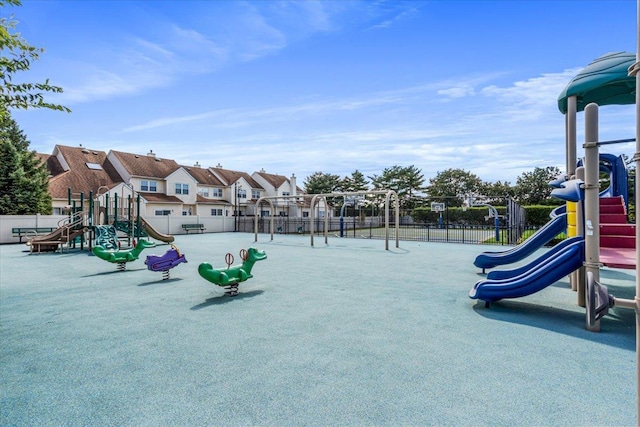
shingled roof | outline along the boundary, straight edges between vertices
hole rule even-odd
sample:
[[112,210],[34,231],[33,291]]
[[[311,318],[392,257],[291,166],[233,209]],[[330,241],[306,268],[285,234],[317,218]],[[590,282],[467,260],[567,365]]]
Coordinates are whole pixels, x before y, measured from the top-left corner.
[[260,189],[264,188],[254,180],[248,173],[244,172],[230,170],[216,167],[217,168],[211,168],[227,185],[231,185],[241,178],[242,178],[253,188]]
[[172,195],[166,195],[161,193],[145,192],[139,192],[140,196],[148,202],[163,203],[171,203],[180,204],[184,203],[177,197]]
[[141,155],[116,151],[109,152],[115,156],[130,175],[138,177],[161,178],[165,178],[181,167],[173,160],[160,158],[154,155]]
[[285,183],[289,183],[289,179],[284,176],[279,175],[275,174],[271,174],[261,171],[259,172],[254,172],[259,175],[268,183],[274,187],[274,189],[278,189],[280,187]]
[[82,192],[87,199],[91,190],[95,194],[100,186],[111,187],[123,181],[107,158],[106,152],[89,149],[85,147],[72,147],[56,145],[52,155],[46,158],[47,169],[52,177],[49,181],[49,192],[54,199],[67,199],[69,187],[74,194]]
[[197,203],[202,204],[221,205],[219,204],[228,205],[232,204],[227,200],[225,199],[212,199],[206,198],[198,194],[196,199]]
[[223,187],[226,185],[217,177],[207,168],[196,167],[186,166],[181,166],[201,185],[206,185]]

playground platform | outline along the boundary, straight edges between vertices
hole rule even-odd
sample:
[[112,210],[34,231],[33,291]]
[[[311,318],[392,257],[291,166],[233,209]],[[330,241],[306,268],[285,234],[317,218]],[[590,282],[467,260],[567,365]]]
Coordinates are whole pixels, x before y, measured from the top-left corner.
[[636,248],[600,248],[600,262],[604,264],[607,267],[631,270],[636,268]]
[[[117,425],[122,426],[195,425],[236,426],[431,426],[619,426],[636,424],[635,315],[631,310],[615,309],[601,320],[601,333],[586,331],[584,309],[576,305],[577,297],[565,279],[527,297],[491,303],[491,309],[468,297],[469,289],[482,276],[473,263],[475,256],[492,247],[449,243],[402,242],[385,252],[383,240],[329,238],[328,246],[319,238],[311,248],[308,236],[278,235],[271,241],[263,234],[255,244],[251,233],[178,235],[174,242],[189,261],[174,268],[168,281],[144,266],[145,255],[162,255],[169,245],[147,249],[122,272],[85,250],[31,255],[25,245],[0,245],[0,425],[35,426]],[[252,278],[241,285],[237,297],[223,296],[223,291],[197,275],[200,262],[224,267],[225,255],[252,246],[265,251],[268,258],[255,265]],[[616,297],[634,298],[635,271],[603,268],[600,279]]]

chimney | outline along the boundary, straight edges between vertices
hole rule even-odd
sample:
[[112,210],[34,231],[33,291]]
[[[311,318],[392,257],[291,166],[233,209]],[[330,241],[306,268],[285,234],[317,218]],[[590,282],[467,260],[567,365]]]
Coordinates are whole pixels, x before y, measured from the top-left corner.
[[291,187],[290,191],[290,195],[292,196],[296,196],[297,194],[297,186],[295,174],[292,174],[290,180],[290,187]]
[[199,162],[195,161],[197,162],[193,165],[195,166],[193,167],[200,168],[200,166]]
[[147,156],[152,157],[156,157],[156,154],[152,152],[154,151],[150,150],[148,154],[147,152]]
[[219,163],[214,167],[216,168],[220,168],[220,169],[224,167]]

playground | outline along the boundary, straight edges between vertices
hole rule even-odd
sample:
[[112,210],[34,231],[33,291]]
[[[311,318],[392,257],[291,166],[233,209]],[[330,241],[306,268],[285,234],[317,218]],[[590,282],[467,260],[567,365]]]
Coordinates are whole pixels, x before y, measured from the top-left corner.
[[[481,248],[475,245],[404,242],[385,251],[382,240],[329,238],[327,245],[321,238],[311,248],[308,236],[280,235],[254,242],[252,235],[241,233],[178,235],[173,242],[190,261],[174,267],[168,280],[145,266],[145,256],[163,254],[172,247],[160,241],[121,271],[84,249],[30,256],[26,245],[0,245],[2,339],[0,373],[2,380],[0,425],[421,425],[514,426],[632,425],[635,421],[635,320],[633,311],[613,308],[601,321],[601,333],[586,331],[584,308],[579,306],[566,278],[529,296],[493,303],[490,309],[467,295],[472,284],[483,276],[473,263]],[[205,263],[224,267],[226,253],[233,253],[238,264],[240,249],[254,246],[269,256],[255,265],[252,278],[241,284],[237,297],[225,296],[224,290],[199,276],[198,265]],[[629,270],[603,269],[600,276],[617,296],[633,297],[635,276]]]
[[[275,234],[274,209],[270,197],[260,198],[271,206],[270,233],[258,236],[258,217],[254,217],[255,233],[221,233],[172,236],[160,233],[142,219],[139,195],[125,197],[128,215],[122,220],[114,193],[112,223],[110,193],[90,194],[86,221],[82,194],[77,207],[69,192],[70,218],[49,235],[30,237],[26,245],[0,245],[0,331],[1,425],[235,425],[285,426],[290,425],[408,425],[517,426],[636,425],[640,418],[638,270],[636,243],[640,238],[634,224],[628,222],[628,177],[623,157],[599,152],[601,146],[633,142],[640,152],[638,138],[603,141],[598,136],[598,105],[635,103],[636,92],[630,86],[640,68],[635,55],[622,52],[600,56],[573,79],[557,100],[566,122],[566,172],[553,183],[553,196],[567,203],[553,211],[548,223],[528,239],[512,248],[399,240],[398,221],[391,231],[390,212],[394,200],[395,218],[399,218],[398,196],[393,190],[373,191],[385,195],[385,242],[371,238],[347,239],[329,235],[326,216],[323,235]],[[585,111],[584,159],[577,159],[576,113]],[[337,193],[312,195],[310,223],[314,223],[315,204]],[[547,250],[542,246],[564,230],[569,238]],[[88,247],[70,245],[89,232]],[[498,241],[498,213],[491,205],[491,209]],[[470,199],[469,206],[485,205]],[[127,232],[126,243],[117,233]]]

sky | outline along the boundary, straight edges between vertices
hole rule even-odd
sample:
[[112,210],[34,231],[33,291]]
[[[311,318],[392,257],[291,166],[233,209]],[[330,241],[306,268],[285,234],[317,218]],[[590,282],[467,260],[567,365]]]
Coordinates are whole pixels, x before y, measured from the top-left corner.
[[[36,152],[51,154],[56,144],[145,154],[151,150],[159,157],[176,160],[181,165],[217,166],[251,173],[258,171],[297,177],[299,186],[315,171],[349,177],[357,169],[368,178],[396,165],[418,167],[427,181],[451,167],[471,172],[486,182],[506,181],[514,185],[518,176],[537,167],[555,166],[565,170],[564,117],[557,108],[558,94],[579,71],[602,54],[619,51],[636,52],[636,0],[579,1],[387,1],[383,0],[277,1],[85,1],[23,0],[21,6],[0,8],[2,17],[12,15],[23,38],[46,51],[16,80],[49,82],[64,89],[64,93],[49,95],[46,100],[70,107],[71,113],[35,109],[11,112]],[[635,106],[607,106],[600,109],[600,140],[635,138]],[[634,155],[635,143],[607,146],[606,153]],[[582,154],[584,122],[578,114],[578,155]]]

